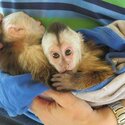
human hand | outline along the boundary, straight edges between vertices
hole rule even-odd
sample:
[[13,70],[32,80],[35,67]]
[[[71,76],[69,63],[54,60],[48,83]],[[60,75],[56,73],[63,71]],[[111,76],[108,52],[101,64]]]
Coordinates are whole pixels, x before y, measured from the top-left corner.
[[31,109],[40,120],[46,125],[92,125],[115,125],[117,124],[115,118],[114,114],[112,112],[108,107],[96,110],[94,110],[84,101],[76,97],[70,93],[61,93],[54,91],[50,90],[46,92],[43,95],[51,98],[54,100],[46,100],[45,98],[37,97],[33,102],[31,106]]
[[8,113],[10,116],[14,116],[22,114],[27,111],[33,100],[33,99],[41,93],[49,89],[41,83],[37,83],[32,80],[32,76],[30,74],[26,74],[13,76],[6,74],[2,72],[0,72],[0,107],[5,109]]

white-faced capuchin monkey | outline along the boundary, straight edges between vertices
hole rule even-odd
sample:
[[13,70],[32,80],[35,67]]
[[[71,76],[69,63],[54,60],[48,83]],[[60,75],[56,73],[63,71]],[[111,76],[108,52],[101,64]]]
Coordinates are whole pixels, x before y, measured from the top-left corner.
[[25,73],[31,73],[33,77],[34,80],[38,80],[42,82],[47,82],[48,78],[50,74],[50,70],[52,73],[52,68],[50,69],[50,66],[44,54],[40,43],[44,32],[45,30],[44,26],[39,22],[41,21],[37,21],[31,17],[26,14],[22,12],[16,12],[4,17],[1,14],[0,19],[0,41],[3,45],[3,49],[1,50],[0,51],[0,69],[4,70],[3,71],[12,75],[15,75]]
[[42,41],[42,45],[44,53],[46,56],[49,62],[59,73],[54,75],[53,76],[51,80],[52,82],[52,86],[56,88],[55,89],[59,91],[64,90],[79,90],[87,88],[99,83],[108,78],[112,76],[114,73],[110,65],[107,64],[102,58],[105,54],[105,50],[102,46],[98,46],[93,43],[92,41],[84,42],[84,39],[81,34],[76,32],[65,25],[60,23],[53,23],[48,29],[44,35]]

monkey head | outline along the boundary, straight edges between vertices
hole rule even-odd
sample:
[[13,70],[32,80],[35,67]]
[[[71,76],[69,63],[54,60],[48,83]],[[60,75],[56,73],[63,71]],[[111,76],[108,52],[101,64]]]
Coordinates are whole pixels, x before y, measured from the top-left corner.
[[45,30],[44,26],[42,25],[41,25],[40,21],[37,21],[28,15],[23,12],[17,12],[13,13],[3,18],[2,24],[3,38],[4,41],[9,42],[21,41],[22,39],[22,43],[24,39],[28,39],[30,43],[30,39],[31,39],[35,41],[41,38]]
[[78,33],[71,29],[67,26],[63,24],[59,23],[52,23],[54,24],[50,25],[44,35],[42,40],[42,44],[43,50],[45,54],[46,55],[49,62],[59,73],[62,73],[67,71],[71,71],[76,72],[80,61],[81,61],[82,55],[82,49],[83,39],[80,33]]

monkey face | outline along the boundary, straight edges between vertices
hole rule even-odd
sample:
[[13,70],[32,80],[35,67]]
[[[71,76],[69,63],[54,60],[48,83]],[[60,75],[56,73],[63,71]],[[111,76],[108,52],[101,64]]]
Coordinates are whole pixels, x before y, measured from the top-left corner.
[[[43,49],[44,52],[47,57],[47,58],[51,65],[53,65],[59,73],[65,72],[70,70],[75,71],[79,62],[80,62],[82,53],[81,50],[82,45],[81,44],[81,39],[82,39],[79,34],[67,27],[62,30],[57,33],[59,34],[52,33],[52,29],[51,28],[51,32],[46,32],[43,37],[42,41],[42,45]],[[62,24],[57,24],[60,25]],[[52,28],[55,29],[57,28]],[[59,30],[58,28],[57,30]]]
[[71,45],[66,44],[62,44],[59,48],[59,45],[55,44],[54,47],[50,48],[50,52],[48,56],[49,61],[51,64],[52,65],[56,68],[57,71],[61,73],[66,71],[73,70],[75,67],[74,62],[72,61],[75,56],[74,51]]
[[37,21],[31,17],[26,14],[22,12],[17,12],[13,13],[7,16],[3,19],[2,25],[3,33],[5,37],[4,37],[6,41],[16,41],[26,38],[24,39],[28,38],[28,40],[31,36],[31,39],[35,39],[34,40],[42,38],[42,36],[44,32],[45,29],[43,25],[38,21]]

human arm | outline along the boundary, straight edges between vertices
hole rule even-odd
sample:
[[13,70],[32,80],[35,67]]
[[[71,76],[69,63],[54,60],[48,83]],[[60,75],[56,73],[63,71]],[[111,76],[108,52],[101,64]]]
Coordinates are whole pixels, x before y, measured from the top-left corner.
[[35,98],[35,99],[32,104],[31,108],[37,117],[38,116],[41,121],[46,125],[56,125],[54,124],[63,125],[91,125],[89,124],[96,125],[117,125],[117,122],[115,117],[113,113],[108,106],[105,107],[97,109],[96,110],[91,108],[90,105],[83,100],[80,99],[76,97],[70,93],[61,93],[50,90],[44,93],[44,96],[47,96],[53,99],[55,101],[48,101],[40,97]]

